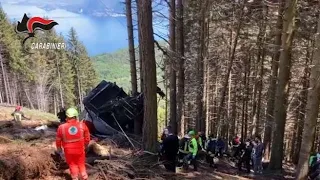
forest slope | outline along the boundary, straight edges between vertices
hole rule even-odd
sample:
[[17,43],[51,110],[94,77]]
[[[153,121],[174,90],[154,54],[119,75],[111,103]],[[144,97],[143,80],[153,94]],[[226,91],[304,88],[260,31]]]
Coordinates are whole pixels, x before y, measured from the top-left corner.
[[[94,66],[98,74],[100,79],[108,81],[115,82],[127,92],[131,89],[130,76],[130,66],[128,48],[124,48],[126,49],[121,49],[112,53],[107,53],[95,56],[91,58],[94,62]],[[155,51],[156,55],[157,67],[157,74],[158,86],[164,90],[163,87],[164,87],[163,82],[163,72],[160,67],[163,67],[163,57],[164,57],[162,52],[156,48]],[[137,76],[139,79],[139,64],[138,59],[137,62]],[[136,53],[136,58],[137,60],[140,54]],[[138,82],[139,84],[139,80],[138,78]]]
[[[22,110],[27,118],[30,118],[31,120],[44,121],[58,121],[58,119],[56,115],[50,113],[44,112],[38,110],[34,110],[26,108],[23,108]],[[15,106],[3,105],[0,104],[0,121],[5,120],[10,120],[14,118],[11,115],[11,113],[15,110]]]

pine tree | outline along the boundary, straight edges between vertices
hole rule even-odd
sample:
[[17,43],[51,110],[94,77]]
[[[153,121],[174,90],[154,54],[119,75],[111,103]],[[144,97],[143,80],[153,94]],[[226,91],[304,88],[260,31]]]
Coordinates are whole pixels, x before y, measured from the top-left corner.
[[76,32],[74,28],[71,28],[69,32],[67,43],[68,55],[69,61],[71,62],[73,73],[74,73],[75,91],[74,93],[78,95],[77,96],[76,104],[79,105],[81,110],[84,108],[82,102],[84,96],[86,92],[92,88],[97,81],[96,76],[96,74],[92,64],[84,46],[78,39]]

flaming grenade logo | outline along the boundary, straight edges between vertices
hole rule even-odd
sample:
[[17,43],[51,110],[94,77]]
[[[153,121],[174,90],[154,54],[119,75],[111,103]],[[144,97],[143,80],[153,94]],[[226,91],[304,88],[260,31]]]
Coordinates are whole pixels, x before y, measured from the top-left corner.
[[55,25],[58,25],[58,23],[53,20],[44,19],[40,17],[35,17],[29,18],[25,13],[22,20],[22,22],[18,21],[18,25],[16,27],[16,32],[19,33],[26,33],[29,35],[23,40],[22,44],[24,45],[24,44],[28,38],[33,37],[35,37],[35,31],[38,30],[48,30],[52,29]]

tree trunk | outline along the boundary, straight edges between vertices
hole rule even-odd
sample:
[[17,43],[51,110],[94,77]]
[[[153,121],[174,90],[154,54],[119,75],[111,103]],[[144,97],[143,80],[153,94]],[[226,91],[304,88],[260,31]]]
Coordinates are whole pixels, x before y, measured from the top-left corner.
[[157,99],[156,90],[157,86],[156,75],[156,67],[154,47],[154,43],[152,17],[152,6],[151,8],[152,0],[137,0],[138,7],[139,31],[141,35],[141,39],[140,43],[141,49],[141,54],[143,65],[143,69],[144,87],[143,91],[144,95],[144,120],[143,137],[144,149],[148,151],[155,152],[157,151]]
[[279,59],[280,55],[281,37],[281,33],[283,17],[284,5],[284,1],[280,0],[280,2],[276,27],[275,47],[274,54],[272,60],[271,71],[272,71],[270,76],[269,79],[270,84],[268,88],[267,96],[267,104],[266,117],[265,126],[264,137],[263,141],[265,146],[265,154],[264,158],[267,160],[271,159],[270,158],[271,141],[272,135],[272,130],[274,122],[274,108],[275,96],[277,80],[278,72]]
[[320,83],[319,79],[320,75],[320,22],[320,16],[319,16],[316,39],[315,53],[313,57],[311,69],[310,86],[308,94],[308,98],[306,110],[306,119],[304,123],[304,128],[300,150],[299,160],[297,168],[297,173],[296,178],[299,180],[307,179],[308,169],[308,162],[314,139],[315,132],[318,114],[319,113],[320,95]]
[[62,87],[61,78],[60,68],[59,67],[60,63],[58,63],[59,59],[58,58],[56,62],[57,68],[58,78],[59,84],[59,88],[60,98],[61,106],[64,107],[63,91]]
[[198,130],[202,132],[202,133],[206,132],[207,127],[206,124],[205,118],[206,108],[205,109],[206,101],[206,89],[208,85],[205,78],[206,74],[206,69],[207,63],[209,59],[208,54],[209,30],[209,26],[207,14],[209,5],[209,0],[205,0],[201,2],[201,11],[200,24],[201,28],[200,35],[200,41],[201,45],[200,50],[200,55],[198,63],[198,81],[199,81],[201,85],[199,91],[197,99],[197,104],[198,110],[197,114],[198,124]]
[[[0,57],[1,67],[2,73],[3,83],[5,91],[6,102],[9,103],[9,96],[8,87],[6,75],[7,75],[5,69],[4,65],[4,61],[1,54],[0,53]],[[0,50],[1,52],[1,48]]]
[[175,55],[176,45],[176,38],[175,25],[176,27],[175,19],[176,21],[175,12],[176,14],[175,5],[175,0],[170,0],[170,4],[169,13],[170,14],[169,21],[169,32],[170,52],[174,55],[170,57],[168,57],[170,66],[170,74],[169,72],[170,78],[170,124],[174,133],[176,134],[177,132],[177,119],[176,121],[177,114],[176,91],[176,70],[175,72],[176,63],[174,53]]
[[184,38],[183,33],[184,35],[183,24],[183,5],[182,0],[177,0],[177,23],[176,21],[177,29],[176,35],[177,37],[177,44],[176,42],[177,48],[177,53],[179,54],[178,65],[178,69],[177,90],[177,114],[178,128],[178,132],[182,134],[184,133],[184,123],[182,117],[183,112],[184,96]]
[[53,93],[53,101],[54,107],[52,108],[54,108],[53,112],[55,113],[53,114],[57,114],[56,108],[57,110],[57,102],[56,93]]
[[199,124],[199,114],[202,114],[202,102],[201,104],[203,87],[202,77],[203,73],[201,70],[202,59],[201,54],[201,2],[197,1],[185,1],[185,25],[185,54],[186,58],[185,75],[185,99],[184,120],[188,125],[190,129],[196,129]]
[[14,104],[19,104],[19,99],[20,99],[19,95],[18,82],[17,74],[15,72],[14,74],[14,83],[15,95],[15,99]]
[[129,49],[130,63],[131,81],[131,92],[133,95],[137,93],[137,82],[136,63],[135,56],[134,41],[133,30],[132,15],[131,0],[126,0],[126,14],[127,22],[128,40]]
[[82,98],[83,100],[82,95],[82,88],[80,75],[78,67],[76,67],[76,78],[77,82],[78,98],[78,103],[77,103],[79,106],[80,110],[84,109],[81,107],[83,107],[82,102]]
[[248,113],[249,108],[248,110],[249,103],[250,87],[250,77],[249,77],[251,73],[251,55],[249,52],[248,57],[248,62],[246,64],[246,70],[244,71],[248,72],[245,74],[247,75],[246,79],[245,88],[245,99],[244,122],[244,136],[242,136],[243,139],[247,139],[248,133]]
[[256,102],[255,107],[255,113],[253,117],[253,125],[252,134],[250,135],[255,136],[260,135],[260,117],[261,101],[263,85],[264,66],[265,50],[265,45],[264,47],[265,41],[266,31],[267,21],[266,17],[268,16],[268,10],[266,6],[263,6],[263,10],[260,14],[260,18],[262,19],[262,23],[260,24],[261,28],[259,28],[259,33],[257,41],[258,49],[258,55],[257,59],[258,59],[257,63],[259,63],[259,73],[257,71],[257,76],[255,89],[257,93],[257,99],[253,99],[254,102]]
[[309,64],[311,56],[310,49],[311,49],[309,45],[310,41],[308,43],[306,57],[305,65],[304,69],[304,73],[302,81],[302,90],[299,97],[301,104],[298,109],[298,119],[296,131],[296,137],[295,139],[296,141],[293,148],[294,148],[293,162],[296,164],[298,163],[300,150],[302,138],[303,128],[305,119],[306,107],[308,96],[309,81],[310,75]]
[[232,50],[229,61],[226,74],[223,81],[223,85],[222,87],[220,100],[217,112],[217,117],[218,127],[221,127],[221,115],[225,99],[225,97],[227,90],[228,82],[230,74],[233,64],[235,57],[236,48],[238,43],[239,38],[239,34],[242,26],[242,21],[244,14],[244,2],[243,5],[241,7],[241,13],[239,16],[237,28],[234,42],[232,46]]
[[[142,53],[141,45],[142,39],[142,35],[140,31],[140,30],[138,30],[138,34],[139,46],[139,62],[140,78],[140,91],[143,92],[144,87],[143,66],[142,68],[143,64]],[[139,2],[142,0],[136,0],[137,10],[137,17],[138,15],[140,10],[138,7],[139,7]],[[138,26],[139,26],[140,21],[138,16],[137,20]],[[139,27],[137,28],[139,29]]]
[[276,127],[273,136],[273,142],[269,167],[269,169],[278,170],[282,169],[283,151],[285,125],[286,121],[287,98],[288,92],[287,93],[289,79],[290,75],[291,59],[290,55],[291,53],[291,49],[295,24],[295,16],[296,12],[297,0],[286,0],[286,7],[283,24],[282,35],[281,39],[282,41],[281,46],[282,52],[281,50],[279,61],[279,71],[278,84],[276,92],[276,97],[274,107],[275,105],[275,111],[274,115],[276,122]]
[[168,90],[167,86],[168,82],[167,78],[164,78],[164,85],[166,97],[165,98],[165,126],[169,125],[168,124],[168,96],[167,96],[168,94]]
[[[134,37],[133,32],[132,13],[132,1],[130,0],[126,0],[126,12],[127,22],[128,40],[129,50],[130,62],[130,66],[131,84],[131,94],[133,95],[137,94],[137,80],[136,63],[135,56]],[[136,134],[140,134],[141,130],[141,124],[137,121],[139,120],[135,119],[134,126],[134,133]]]

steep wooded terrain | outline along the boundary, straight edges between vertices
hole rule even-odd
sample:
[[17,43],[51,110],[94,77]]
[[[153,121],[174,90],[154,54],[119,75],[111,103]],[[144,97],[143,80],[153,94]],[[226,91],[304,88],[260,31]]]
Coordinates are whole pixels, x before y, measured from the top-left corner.
[[[71,28],[67,37],[63,37],[57,34],[53,29],[49,31],[36,31],[35,37],[27,40],[23,47],[22,41],[27,34],[17,34],[15,31],[16,24],[11,24],[2,9],[0,9],[0,66],[1,70],[0,77],[0,103],[17,104],[44,111],[57,112],[60,106],[77,106],[82,109],[82,100],[84,95],[96,85],[97,81],[97,76],[90,59],[83,44],[78,39],[75,29]],[[63,43],[66,48],[56,49],[32,49],[32,43]]]
[[[130,78],[130,66],[128,50],[126,47],[126,49],[122,49],[118,50],[117,51],[112,53],[108,53],[92,57],[91,58],[93,62],[94,66],[95,69],[100,79],[103,79],[108,81],[115,82],[127,92],[131,89]],[[163,53],[159,50],[156,48],[155,53],[156,51],[157,69],[157,73],[158,85],[161,89],[162,88],[164,87],[163,78],[163,69],[164,63],[163,58]],[[137,62],[137,69],[139,69],[139,66]],[[140,84],[140,81],[137,83]],[[140,87],[139,84],[138,87]]]

